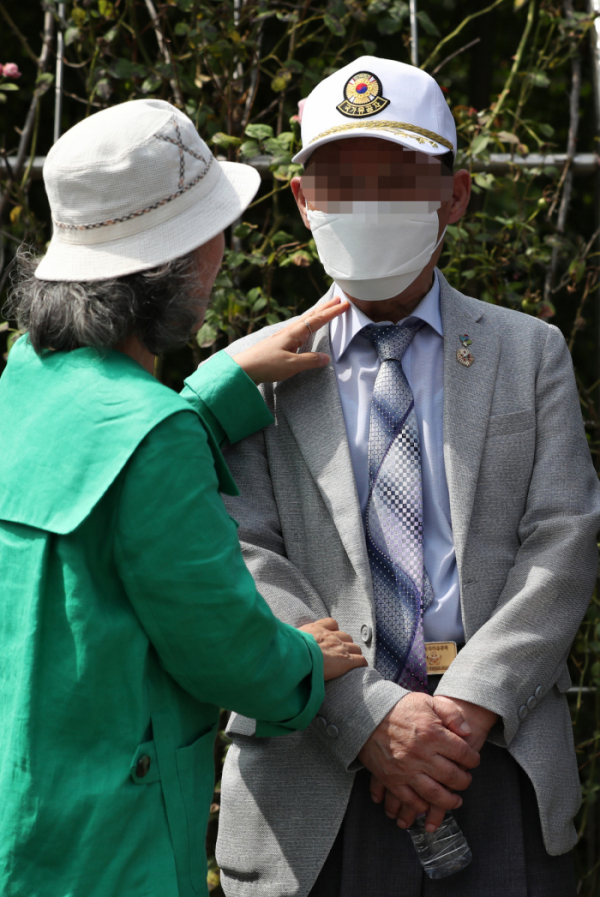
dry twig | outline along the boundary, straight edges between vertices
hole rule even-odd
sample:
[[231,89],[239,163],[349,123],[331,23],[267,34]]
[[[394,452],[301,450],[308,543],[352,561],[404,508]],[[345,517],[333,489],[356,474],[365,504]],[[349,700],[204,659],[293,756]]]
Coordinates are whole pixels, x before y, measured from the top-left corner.
[[0,13],[21,44],[26,55],[37,64],[38,58],[31,48],[27,40],[18,27],[6,9],[3,3],[0,2]]
[[[155,33],[161,54],[166,64],[172,67],[172,57],[166,40],[161,29],[159,17],[156,9],[152,0],[144,0],[149,13]],[[177,105],[183,108],[184,105],[182,93],[176,77],[174,77],[169,81]]]
[[51,59],[51,48],[54,32],[54,18],[52,12],[46,10],[44,18],[44,28],[42,49],[38,60],[37,85],[34,89],[32,98],[20,138],[15,164],[9,169],[6,159],[4,159],[4,167],[8,174],[4,191],[0,197],[0,221],[8,203],[13,185],[22,172],[33,131],[40,99],[51,85],[46,79],[40,81],[40,76],[46,73]]
[[434,76],[450,61],[454,58],[477,44],[482,40],[479,36],[473,40],[457,50],[448,56],[440,63],[436,67],[431,73],[432,76]]
[[[569,126],[566,159],[565,163],[553,202],[548,213],[549,219],[555,209],[562,186],[562,193],[556,227],[556,233],[562,236],[565,230],[566,220],[571,198],[573,173],[572,168],[572,162],[575,155],[579,122],[579,110],[581,86],[581,58],[577,50],[576,38],[572,43],[571,76],[571,87],[569,105]],[[553,245],[550,266],[546,275],[544,287],[544,298],[548,302],[552,293],[558,263],[559,245]],[[564,0],[565,16],[570,17],[573,13],[572,0]]]

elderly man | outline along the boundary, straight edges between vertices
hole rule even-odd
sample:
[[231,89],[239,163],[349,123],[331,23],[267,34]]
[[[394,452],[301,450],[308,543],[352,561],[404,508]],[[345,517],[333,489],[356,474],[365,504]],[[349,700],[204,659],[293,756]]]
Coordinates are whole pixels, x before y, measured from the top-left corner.
[[[585,440],[570,357],[560,331],[536,319],[466,297],[451,287],[436,268],[447,227],[464,215],[471,191],[468,171],[451,172],[457,144],[454,122],[440,89],[426,73],[397,62],[364,56],[319,83],[305,104],[302,124],[304,176],[291,182],[302,220],[311,229],[325,270],[334,280],[330,294],[351,299],[350,310],[309,342],[312,350],[332,352],[331,366],[263,389],[276,425],[232,447],[227,456],[242,494],[231,502],[248,566],[277,616],[296,626],[329,613],[362,644],[370,665],[328,685],[319,715],[307,730],[279,740],[255,737],[254,721],[234,715],[228,730],[234,742],[225,761],[218,856],[227,897],[365,897],[416,897],[420,895],[564,897],[575,894],[572,856],[580,792],[567,702],[569,649],[590,597],[596,573],[600,491]],[[440,881],[425,876],[406,830],[424,812],[427,831],[434,831],[451,809],[473,853],[470,865]],[[268,336],[268,329],[231,347],[233,353]],[[460,744],[480,752],[479,767],[460,753]]]

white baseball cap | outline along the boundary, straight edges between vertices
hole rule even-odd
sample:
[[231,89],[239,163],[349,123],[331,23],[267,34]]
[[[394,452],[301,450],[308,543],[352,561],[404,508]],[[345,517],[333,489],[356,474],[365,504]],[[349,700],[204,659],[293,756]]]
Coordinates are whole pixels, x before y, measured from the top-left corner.
[[440,87],[432,77],[418,68],[397,61],[369,56],[362,56],[320,82],[309,95],[302,110],[301,129],[303,148],[292,161],[304,164],[315,149],[331,141],[359,136],[378,137],[430,155],[441,155],[451,151],[456,157],[457,141],[455,122]]
[[257,192],[261,176],[248,165],[217,161],[187,116],[166,101],[148,99],[127,102],[96,113],[67,131],[48,153],[43,172],[54,228],[48,251],[34,273],[38,279],[53,281],[86,281],[123,276],[160,265],[185,254],[210,240],[238,218]]

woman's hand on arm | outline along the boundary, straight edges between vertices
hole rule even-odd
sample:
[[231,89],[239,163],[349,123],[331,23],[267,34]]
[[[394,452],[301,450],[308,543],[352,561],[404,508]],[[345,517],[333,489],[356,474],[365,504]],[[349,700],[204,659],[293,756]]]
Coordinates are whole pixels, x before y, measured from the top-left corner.
[[297,373],[315,368],[325,367],[331,358],[325,353],[307,352],[297,354],[299,349],[306,344],[312,334],[349,308],[349,303],[336,297],[312,311],[256,344],[232,357],[256,384],[285,380]]
[[323,655],[324,665],[324,680],[327,681],[338,677],[352,669],[368,665],[367,661],[362,654],[360,648],[353,641],[349,634],[339,630],[337,622],[331,618],[325,618],[298,628],[312,635],[318,643]]

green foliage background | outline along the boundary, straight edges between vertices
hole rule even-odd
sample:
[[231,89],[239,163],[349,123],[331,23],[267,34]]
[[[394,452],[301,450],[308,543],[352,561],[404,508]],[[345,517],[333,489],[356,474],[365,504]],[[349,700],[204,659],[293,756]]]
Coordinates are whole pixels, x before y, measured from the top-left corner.
[[[52,230],[44,191],[26,159],[48,152],[53,140],[53,77],[58,27],[64,28],[65,91],[61,130],[105,106],[140,97],[166,98],[184,109],[219,156],[258,165],[264,180],[258,197],[229,235],[225,263],[215,287],[212,306],[196,343],[160,359],[158,375],[175,389],[202,358],[239,336],[302,311],[319,298],[328,286],[309,233],[302,226],[289,190],[289,179],[299,169],[290,162],[300,140],[297,103],[325,76],[363,53],[410,61],[409,10],[405,0],[219,0],[69,0],[62,23],[55,0],[39,4],[0,0],[0,62],[16,61],[24,74],[18,82],[0,82],[0,154],[8,161],[23,149],[23,165],[4,162],[0,202],[0,291],[6,292],[8,266],[18,244],[27,239],[42,252]],[[573,176],[571,161],[524,170],[517,162],[528,153],[597,152],[590,44],[595,25],[585,0],[462,0],[419,0],[419,58],[444,89],[459,129],[459,164],[472,170],[475,190],[466,219],[450,228],[441,265],[452,284],[471,295],[551,320],[564,331],[573,354],[590,445],[597,467],[600,462],[598,402],[598,259],[597,176]],[[600,886],[600,811],[598,769],[600,731],[600,605],[595,597],[575,644],[570,666],[579,692],[570,696],[584,794],[577,859],[581,895],[596,895]],[[513,155],[508,174],[485,168],[491,152]],[[218,816],[218,785],[207,846],[212,854]],[[0,326],[5,358],[14,334],[8,321]],[[218,870],[211,859],[210,886],[219,893]],[[40,59],[45,12],[48,53]],[[217,745],[217,768],[227,747],[223,738]]]

